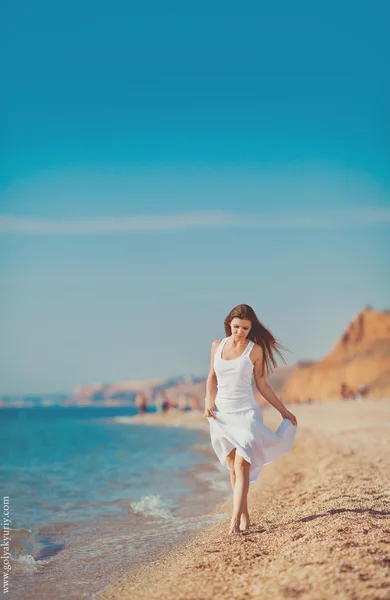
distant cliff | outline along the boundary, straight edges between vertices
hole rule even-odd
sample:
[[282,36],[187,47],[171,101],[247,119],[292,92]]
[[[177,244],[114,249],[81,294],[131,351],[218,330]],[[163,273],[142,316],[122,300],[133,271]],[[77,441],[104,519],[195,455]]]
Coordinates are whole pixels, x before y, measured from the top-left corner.
[[362,382],[368,386],[368,395],[375,398],[390,397],[390,311],[376,311],[371,308],[366,308],[359,313],[349,324],[335,345],[328,354],[318,361],[298,364],[281,390],[281,400],[292,402],[300,402],[312,398],[318,400],[328,400],[340,397],[340,390],[343,383],[347,384],[350,388],[357,389]]
[[154,389],[160,385],[164,384],[164,380],[158,379],[150,379],[146,380],[120,381],[109,384],[99,383],[77,385],[67,401],[68,405],[84,406],[89,405],[100,406],[98,405],[109,406],[127,405],[134,402],[137,393],[142,392],[149,396],[152,394]]

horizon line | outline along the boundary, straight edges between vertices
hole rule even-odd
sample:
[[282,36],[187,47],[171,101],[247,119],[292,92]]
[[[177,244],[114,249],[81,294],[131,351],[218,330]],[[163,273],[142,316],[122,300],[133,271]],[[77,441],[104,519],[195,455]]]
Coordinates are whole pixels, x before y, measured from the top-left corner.
[[125,233],[156,233],[174,230],[199,229],[210,227],[278,228],[296,229],[303,228],[312,228],[390,224],[390,207],[376,206],[378,207],[367,206],[328,211],[321,214],[264,213],[236,213],[231,211],[215,210],[206,210],[179,212],[166,215],[159,214],[149,215],[106,216],[72,220],[54,219],[45,219],[15,215],[0,214],[0,235],[13,234],[23,234],[46,235],[56,234],[75,235],[93,235]]

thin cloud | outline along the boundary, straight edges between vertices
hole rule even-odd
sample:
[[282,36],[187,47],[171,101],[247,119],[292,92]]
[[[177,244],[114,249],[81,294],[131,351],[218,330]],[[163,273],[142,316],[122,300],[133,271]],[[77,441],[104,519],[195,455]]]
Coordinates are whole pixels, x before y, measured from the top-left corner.
[[381,225],[390,223],[390,207],[358,207],[360,208],[329,211],[322,214],[254,213],[250,214],[211,210],[207,211],[197,211],[165,215],[139,215],[119,217],[106,217],[71,220],[29,218],[15,215],[0,215],[0,234],[70,235],[68,234],[87,235],[128,233],[154,233],[194,229],[217,228],[249,228],[262,229],[269,228],[280,229],[321,228],[342,226]]

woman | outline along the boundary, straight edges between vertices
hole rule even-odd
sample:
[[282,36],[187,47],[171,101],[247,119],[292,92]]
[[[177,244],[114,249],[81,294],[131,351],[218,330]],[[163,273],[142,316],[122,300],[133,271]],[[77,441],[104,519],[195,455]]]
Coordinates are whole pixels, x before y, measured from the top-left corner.
[[[274,459],[292,448],[296,433],[297,419],[280,401],[265,380],[272,366],[277,366],[274,356],[275,351],[285,360],[278,348],[282,348],[268,329],[260,323],[253,309],[244,303],[235,307],[226,318],[224,324],[227,337],[212,342],[211,350],[210,371],[207,381],[204,416],[209,419],[211,442],[219,461],[230,470],[230,479],[233,492],[233,511],[229,533],[237,533],[248,528],[250,523],[247,501],[247,496],[250,483],[255,483],[262,468]],[[253,395],[252,384],[252,376],[260,393],[280,412],[283,419],[275,433],[264,425],[261,408]]]

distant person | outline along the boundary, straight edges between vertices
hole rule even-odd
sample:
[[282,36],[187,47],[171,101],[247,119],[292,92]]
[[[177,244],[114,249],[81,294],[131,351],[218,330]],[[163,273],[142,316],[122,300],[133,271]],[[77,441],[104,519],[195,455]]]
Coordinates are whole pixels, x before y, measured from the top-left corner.
[[137,394],[135,403],[139,413],[141,414],[146,412],[147,408],[147,401],[146,397],[144,393],[141,393]]
[[166,413],[169,409],[169,401],[167,395],[165,391],[163,391],[161,392],[162,402],[162,409],[163,413]]
[[[232,309],[224,321],[226,337],[213,341],[211,347],[210,370],[207,380],[204,416],[209,419],[211,444],[221,464],[230,470],[230,480],[233,493],[233,512],[228,533],[235,534],[248,529],[250,520],[247,501],[247,496],[250,483],[255,483],[263,466],[290,450],[294,444],[297,428],[297,419],[284,405],[266,382],[265,371],[270,369],[270,362],[276,368],[275,351],[284,359],[278,348],[281,347],[272,334],[258,319],[253,309],[244,303]],[[262,396],[280,412],[283,419],[275,433],[263,424],[262,410],[254,395],[252,387],[252,374],[255,379],[256,386]]]
[[190,404],[191,410],[193,410],[195,411],[200,409],[200,404],[199,400],[197,396],[192,396],[190,399]]
[[169,398],[166,392],[164,390],[164,412],[170,413],[169,412],[176,408],[176,402],[175,402]]
[[359,386],[358,391],[360,398],[363,399],[367,397],[368,387],[366,383],[362,382]]
[[182,411],[186,411],[187,409],[187,397],[185,394],[181,394],[179,397],[177,405],[178,405],[178,409]]
[[340,394],[342,399],[348,399],[348,387],[346,383],[342,383],[341,386]]
[[169,400],[169,409],[167,410],[173,411],[178,409],[178,403],[177,401]]
[[352,399],[352,400],[355,399],[355,394],[354,390],[348,385],[349,384],[343,383],[341,387],[341,395],[343,399],[347,400]]
[[163,412],[164,401],[164,397],[163,394],[159,393],[157,393],[155,400],[156,413],[157,412]]

